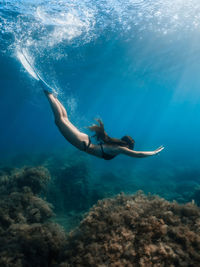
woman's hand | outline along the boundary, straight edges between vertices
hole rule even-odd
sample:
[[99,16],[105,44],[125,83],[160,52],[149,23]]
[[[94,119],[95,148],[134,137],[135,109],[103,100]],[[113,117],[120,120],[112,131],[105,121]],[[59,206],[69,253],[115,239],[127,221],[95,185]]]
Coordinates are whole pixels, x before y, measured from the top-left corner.
[[161,146],[155,150],[154,149],[154,153],[152,154],[156,155],[160,153],[164,148],[165,147]]

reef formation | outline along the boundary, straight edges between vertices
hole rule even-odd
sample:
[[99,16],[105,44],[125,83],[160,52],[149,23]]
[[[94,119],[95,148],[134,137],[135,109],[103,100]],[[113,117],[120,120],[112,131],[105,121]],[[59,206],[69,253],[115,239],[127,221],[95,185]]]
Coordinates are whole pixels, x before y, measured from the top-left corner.
[[[51,221],[54,214],[50,205],[44,199],[50,179],[49,171],[43,167],[26,167],[19,169],[2,168],[0,171],[0,266],[11,267],[44,267],[48,266],[57,267],[80,267],[84,266],[99,267],[107,266],[114,267],[121,266],[125,267],[168,266],[200,266],[200,208],[193,202],[181,205],[175,202],[170,202],[157,196],[144,194],[140,191],[133,195],[120,194],[114,197],[100,200],[89,210],[79,225],[73,231],[66,233],[61,226]],[[81,195],[81,200],[94,201],[94,199],[88,198],[88,192],[86,178],[87,171],[81,166],[79,176],[83,175],[81,186],[77,186],[79,180],[78,176],[72,183],[73,168],[64,169],[60,180],[59,189],[64,183],[64,175],[69,178],[65,180],[70,182],[70,192],[76,192],[76,186],[79,191],[86,193]],[[85,206],[80,206],[72,203],[72,209],[78,210],[85,209]],[[69,213],[70,198],[68,199],[66,207]]]
[[180,205],[175,202],[169,202],[157,196],[147,196],[140,192],[131,196],[126,196],[121,194],[114,198],[101,200],[93,207],[77,229],[71,233],[67,241],[67,247],[65,251],[65,263],[61,264],[62,267],[71,266],[109,266],[113,267],[122,266],[130,267],[135,266],[140,266],[144,267],[149,266],[200,266],[200,209],[192,203]]
[[38,167],[36,168],[8,169],[1,169],[0,176],[0,260],[0,266],[8,267],[41,266],[53,266],[58,260],[60,252],[65,242],[65,233],[60,226],[52,222],[48,221],[53,215],[52,209],[51,205],[46,202],[39,196],[45,189],[50,179],[49,171],[42,167]]

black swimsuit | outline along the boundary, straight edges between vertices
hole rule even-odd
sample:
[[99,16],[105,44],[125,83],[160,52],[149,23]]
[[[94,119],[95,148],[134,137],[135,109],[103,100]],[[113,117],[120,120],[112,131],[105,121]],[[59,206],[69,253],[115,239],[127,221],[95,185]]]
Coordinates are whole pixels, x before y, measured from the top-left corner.
[[111,155],[104,152],[103,148],[103,144],[101,143],[100,143],[102,154],[102,158],[105,160],[110,160],[114,158],[115,157],[117,156],[115,155]]
[[89,141],[88,145],[87,146],[85,141],[83,141],[84,148],[84,151],[88,152],[87,151],[91,143],[91,141],[90,137],[88,137]]
[[[105,153],[103,147],[103,143],[100,143],[100,145],[102,153],[102,158],[105,160],[110,160],[114,158],[115,156],[116,158],[116,155],[112,155]],[[84,146],[84,150],[86,153],[91,144],[91,140],[89,136],[89,142],[87,146],[85,141],[83,141]]]

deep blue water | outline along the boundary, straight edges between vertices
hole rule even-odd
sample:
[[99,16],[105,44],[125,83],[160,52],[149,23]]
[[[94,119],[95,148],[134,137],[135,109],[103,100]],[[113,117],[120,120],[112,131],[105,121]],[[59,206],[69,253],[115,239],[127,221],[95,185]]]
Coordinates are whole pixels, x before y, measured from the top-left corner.
[[[99,1],[89,0],[63,1],[34,1],[4,1],[0,0],[0,123],[0,157],[4,160],[23,154],[31,158],[33,153],[49,153],[53,151],[62,154],[64,150],[80,154],[77,150],[67,143],[54,124],[51,110],[48,103],[36,81],[26,72],[17,57],[17,51],[25,49],[33,65],[44,79],[57,90],[59,98],[66,107],[72,122],[80,129],[88,133],[86,127],[92,123],[94,118],[99,117],[104,121],[105,128],[109,135],[119,138],[126,134],[131,135],[136,141],[135,150],[152,150],[163,144],[166,149],[157,157],[137,159],[120,156],[112,161],[106,162],[97,158],[87,157],[95,174],[105,170],[128,171],[122,179],[136,179],[133,172],[137,170],[138,184],[144,184],[148,181],[146,190],[153,191],[155,185],[160,193],[165,187],[159,190],[161,183],[168,184],[168,180],[181,182],[186,169],[197,173],[199,168],[200,134],[199,118],[200,114],[200,80],[199,72],[200,62],[200,4],[198,0],[182,1],[121,0]],[[151,187],[149,180],[153,178],[158,179]],[[200,177],[194,179],[197,187],[200,182]],[[192,176],[187,174],[185,180],[193,180]],[[177,170],[183,170],[181,178]]]

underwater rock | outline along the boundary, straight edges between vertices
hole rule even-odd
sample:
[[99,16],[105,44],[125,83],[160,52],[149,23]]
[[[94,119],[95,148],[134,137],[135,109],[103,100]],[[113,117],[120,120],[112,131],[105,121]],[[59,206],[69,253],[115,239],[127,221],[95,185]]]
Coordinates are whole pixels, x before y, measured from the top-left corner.
[[[50,177],[49,172],[43,167],[35,168],[9,169],[4,168],[0,172],[0,266],[11,267],[48,267],[74,267],[125,266],[129,267],[139,266],[143,267],[150,266],[200,266],[200,208],[193,203],[188,203],[183,205],[167,201],[157,196],[145,195],[141,192],[128,196],[121,194],[113,198],[109,198],[98,201],[87,214],[78,227],[67,235],[63,228],[49,220],[53,216],[52,207],[38,195],[45,190]],[[87,169],[80,164],[70,165],[62,170],[61,180],[59,186],[69,186],[76,197],[80,191],[87,195],[80,195],[77,201],[82,201],[87,198],[90,193],[87,179],[88,175]],[[82,206],[74,205],[75,210],[82,209]],[[77,177],[74,173],[78,168]],[[73,191],[77,188],[78,192]]]
[[38,194],[44,191],[45,190],[47,185],[50,180],[50,175],[47,169],[43,167],[23,167],[25,168],[18,169],[12,168],[14,169],[8,168],[3,168],[0,173],[0,193],[8,195],[6,194],[13,192],[17,192],[23,190],[27,187],[33,194]]
[[140,192],[131,196],[126,196],[121,194],[114,198],[101,200],[93,207],[77,229],[70,234],[60,267],[71,266],[132,266],[200,266],[200,209],[195,205],[191,203],[183,205],[180,205],[175,202],[169,202],[156,196],[146,195]]
[[16,181],[18,188],[22,188],[25,186],[29,187],[32,191],[34,194],[38,194],[45,190],[47,185],[50,180],[50,175],[46,168],[41,167],[33,168],[28,167],[30,168],[23,168],[20,172],[15,174],[14,178]]
[[1,235],[0,252],[0,266],[11,267],[25,267],[23,266],[37,267],[42,266],[40,267],[52,266],[56,263],[59,257],[60,252],[63,248],[65,241],[65,234],[61,227],[56,224],[50,223],[40,224],[39,222],[34,224],[14,224],[10,227]]
[[64,230],[58,225],[47,220],[53,216],[51,205],[49,204],[37,195],[38,194],[45,190],[45,188],[50,178],[49,172],[44,167],[38,167],[36,168],[27,168],[8,170],[4,169],[1,173],[0,178],[0,246],[0,266],[10,267],[37,266],[53,266],[57,261],[64,245],[66,238]]

